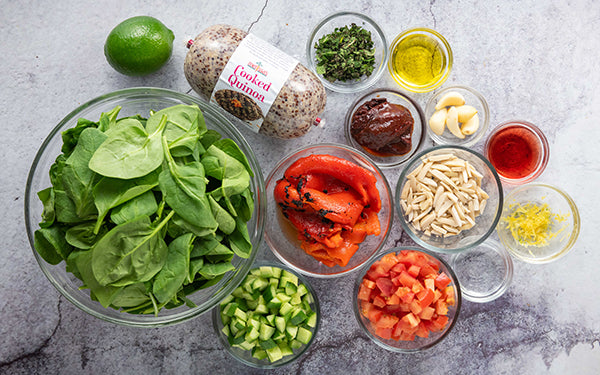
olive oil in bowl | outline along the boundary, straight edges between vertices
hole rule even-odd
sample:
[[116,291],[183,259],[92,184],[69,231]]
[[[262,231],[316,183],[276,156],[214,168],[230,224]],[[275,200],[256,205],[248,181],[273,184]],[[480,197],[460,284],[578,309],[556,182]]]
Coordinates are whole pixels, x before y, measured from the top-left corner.
[[425,92],[430,91],[439,86],[448,78],[452,65],[452,53],[449,44],[438,32],[423,28],[419,28],[406,31],[400,34],[393,42],[389,69],[392,76],[399,85],[408,90],[415,92]]

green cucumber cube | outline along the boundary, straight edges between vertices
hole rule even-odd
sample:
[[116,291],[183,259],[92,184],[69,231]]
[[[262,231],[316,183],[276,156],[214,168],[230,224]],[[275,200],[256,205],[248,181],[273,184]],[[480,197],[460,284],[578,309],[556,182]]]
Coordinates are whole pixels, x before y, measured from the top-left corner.
[[264,277],[265,278],[270,278],[274,276],[273,273],[273,268],[275,267],[266,266],[262,266],[259,268],[260,272],[260,276]]
[[296,294],[297,290],[297,286],[292,283],[288,282],[285,286],[285,292],[288,296],[292,296]]
[[223,308],[222,312],[226,315],[230,317],[234,316],[235,311],[239,308],[239,305],[238,304],[234,302],[230,302]]
[[268,350],[272,348],[277,346],[277,344],[272,340],[274,339],[269,339],[262,341],[263,340],[259,341],[259,343],[260,347],[265,350]]
[[259,338],[262,342],[272,337],[276,330],[276,328],[267,324],[261,324],[260,331],[259,329],[260,334]]
[[317,320],[317,313],[313,311],[308,315],[308,318],[306,322],[306,323],[309,327],[313,328],[316,326]]
[[285,332],[286,325],[286,321],[283,317],[279,316],[276,316],[275,319],[275,325],[278,331],[279,330],[281,332]]
[[302,302],[302,297],[297,293],[295,293],[292,298],[291,297],[290,303],[295,306],[300,305]]
[[255,340],[251,341],[243,341],[243,342],[239,344],[239,347],[245,350],[249,351],[253,349],[257,344],[257,341]]
[[309,330],[303,327],[299,327],[296,337],[297,340],[304,344],[308,344],[310,341],[312,337],[312,332]]
[[225,306],[234,300],[235,297],[231,294],[226,297],[220,302],[221,309],[225,308],[223,307]]
[[295,339],[294,339],[290,341],[290,347],[293,349],[297,349],[301,348],[303,344],[299,341]]
[[260,335],[259,330],[259,329],[253,327],[250,331],[247,332],[245,336],[245,340],[249,342],[258,339]]
[[242,311],[238,306],[235,310],[233,315],[239,319],[245,321],[247,320],[247,316],[246,312]]
[[305,313],[302,309],[296,309],[292,314],[290,321],[293,325],[298,325],[305,321],[307,319],[307,315]]
[[298,329],[299,327],[293,325],[289,325],[289,323],[286,327],[286,335],[289,340],[294,339],[297,335]]
[[279,310],[279,314],[284,316],[290,312],[294,311],[294,307],[288,302],[282,304]]
[[283,357],[283,355],[279,346],[275,345],[275,346],[269,349],[266,349],[267,355],[269,359],[271,362],[275,362],[279,360]]
[[282,356],[293,355],[293,351],[292,350],[288,344],[281,342],[283,343],[279,343],[278,346],[280,348],[282,355]]
[[304,284],[300,284],[299,286],[298,284],[297,292],[295,292],[301,296],[302,296],[308,293],[308,290]]
[[257,359],[260,360],[267,358],[267,354],[265,350],[261,348],[258,345],[253,348],[252,356]]

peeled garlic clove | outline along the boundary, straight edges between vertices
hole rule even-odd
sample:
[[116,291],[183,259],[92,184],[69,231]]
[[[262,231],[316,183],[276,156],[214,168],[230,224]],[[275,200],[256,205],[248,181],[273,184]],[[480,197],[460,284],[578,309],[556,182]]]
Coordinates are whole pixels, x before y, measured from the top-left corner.
[[475,114],[474,116],[470,118],[467,122],[463,123],[462,127],[461,128],[461,132],[466,135],[470,135],[475,133],[478,130],[479,126],[479,118],[478,114]]
[[447,115],[447,111],[446,107],[434,112],[434,114],[430,117],[429,124],[429,125],[431,129],[434,133],[438,135],[442,135],[444,131],[445,127],[446,119]]
[[436,110],[449,106],[461,106],[465,104],[465,100],[464,98],[459,92],[451,91],[443,96],[438,102],[435,107]]
[[477,109],[472,106],[468,105],[462,105],[457,107],[458,115],[458,120],[461,124],[466,122],[474,116],[478,112]]
[[465,136],[461,131],[459,127],[458,116],[458,111],[455,106],[453,106],[448,109],[448,111],[446,119],[446,124],[451,133],[457,137],[461,139],[465,138]]

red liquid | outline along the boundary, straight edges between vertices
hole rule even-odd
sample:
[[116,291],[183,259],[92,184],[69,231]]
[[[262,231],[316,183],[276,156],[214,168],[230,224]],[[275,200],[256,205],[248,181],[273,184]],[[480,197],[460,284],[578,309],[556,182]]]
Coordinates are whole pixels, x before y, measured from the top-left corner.
[[540,141],[532,131],[519,125],[509,126],[501,130],[490,139],[487,153],[488,158],[499,174],[508,179],[519,179],[527,177],[535,171],[540,163],[541,155],[541,148]]

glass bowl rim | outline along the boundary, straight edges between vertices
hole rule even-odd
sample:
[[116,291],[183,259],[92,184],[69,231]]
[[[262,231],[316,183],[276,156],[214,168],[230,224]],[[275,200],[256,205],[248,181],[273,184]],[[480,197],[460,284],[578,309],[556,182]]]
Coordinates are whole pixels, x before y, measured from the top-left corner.
[[249,271],[256,269],[262,266],[267,266],[276,267],[294,274],[306,287],[313,298],[313,303],[317,317],[317,321],[315,327],[311,330],[312,334],[310,341],[306,344],[302,350],[289,357],[287,361],[278,361],[274,363],[270,363],[260,364],[248,361],[236,355],[233,351],[232,347],[224,342],[223,334],[220,330],[218,323],[222,324],[221,319],[219,315],[220,311],[220,303],[213,307],[211,315],[212,324],[221,344],[229,355],[241,363],[254,368],[263,369],[272,369],[282,367],[290,364],[294,362],[304,354],[311,347],[315,340],[321,324],[321,316],[320,303],[316,291],[309,281],[307,277],[284,264],[275,261],[263,260],[256,260],[249,269]]
[[[450,254],[454,254],[483,243],[494,231],[500,219],[504,203],[503,188],[499,177],[495,169],[491,164],[488,159],[478,152],[463,146],[457,145],[437,145],[423,151],[413,157],[401,173],[397,182],[394,200],[395,206],[402,228],[418,245],[423,247],[428,250],[441,253]],[[434,246],[424,241],[411,230],[402,214],[402,209],[400,206],[399,199],[404,181],[411,167],[421,160],[421,157],[432,152],[443,149],[458,149],[473,155],[485,163],[492,174],[496,183],[498,190],[498,208],[491,226],[484,235],[471,244],[454,249],[445,249]]]
[[[389,351],[401,353],[414,353],[429,349],[442,341],[452,330],[459,316],[462,305],[462,294],[460,284],[455,272],[446,260],[441,257],[441,254],[418,246],[406,246],[398,245],[383,252],[379,252],[377,257],[364,264],[358,277],[356,278],[353,290],[353,309],[355,317],[362,331],[377,345]],[[436,340],[421,347],[413,349],[404,349],[391,346],[383,342],[369,331],[363,322],[362,317],[358,303],[358,292],[363,279],[367,272],[373,264],[387,254],[394,252],[394,254],[403,250],[416,251],[427,254],[445,266],[455,287],[454,292],[456,299],[456,310],[453,318],[446,329]]]
[[540,182],[528,183],[517,187],[508,194],[505,200],[506,203],[513,198],[519,193],[531,188],[539,188],[551,190],[563,198],[570,208],[570,212],[573,218],[573,228],[569,236],[569,240],[566,245],[562,247],[560,251],[548,256],[541,258],[535,258],[525,257],[513,249],[508,242],[503,239],[503,236],[498,233],[501,242],[511,255],[522,261],[532,264],[540,264],[549,263],[561,258],[570,252],[577,240],[581,230],[581,219],[578,207],[572,197],[562,189],[554,185]]
[[[381,27],[370,17],[364,14],[353,11],[340,11],[331,13],[319,21],[312,30],[308,38],[306,46],[306,52],[308,67],[319,79],[326,88],[338,93],[353,93],[361,91],[374,85],[381,77],[387,65],[390,53],[385,33]],[[312,57],[316,35],[326,23],[338,17],[344,16],[355,16],[365,21],[374,29],[381,40],[382,46],[382,60],[379,69],[364,79],[359,80],[346,85],[342,85],[331,82],[316,73],[316,64]]]
[[516,179],[507,178],[499,174],[501,181],[509,185],[517,186],[518,185],[523,185],[531,182],[538,178],[544,171],[549,160],[550,152],[550,147],[547,138],[540,128],[530,122],[523,120],[508,120],[497,125],[488,136],[484,145],[484,154],[489,161],[489,150],[491,139],[502,130],[512,126],[518,126],[528,130],[534,134],[540,146],[541,154],[541,158],[534,171],[528,175],[524,177]]
[[425,142],[427,129],[425,129],[427,126],[424,111],[415,99],[412,98],[408,95],[396,89],[383,87],[371,90],[358,98],[352,102],[346,114],[344,121],[344,133],[346,140],[353,148],[358,149],[358,147],[354,146],[354,143],[358,144],[352,137],[350,131],[352,116],[357,108],[358,103],[379,92],[388,92],[401,97],[408,101],[415,109],[417,111],[421,125],[421,135],[417,146],[408,153],[408,157],[401,161],[387,164],[380,163],[374,160],[372,161],[382,169],[386,169],[400,166],[409,162],[414,155],[421,149]]
[[26,231],[30,247],[39,267],[54,288],[72,304],[86,313],[107,322],[125,326],[140,327],[158,327],[181,323],[209,311],[210,307],[197,306],[174,314],[162,316],[129,314],[118,311],[122,314],[114,317],[81,303],[57,282],[47,267],[49,266],[35,250],[33,234],[34,223],[30,222],[30,213],[29,198],[32,193],[32,184],[37,166],[50,142],[69,121],[76,120],[82,111],[97,105],[101,105],[114,99],[129,99],[137,97],[164,97],[174,99],[186,103],[193,103],[203,107],[202,112],[206,112],[222,121],[227,128],[242,145],[250,154],[246,155],[255,175],[256,185],[255,200],[257,226],[258,230],[252,252],[230,279],[228,283],[217,290],[210,300],[219,301],[226,295],[224,291],[228,288],[234,289],[243,279],[252,265],[262,243],[265,223],[266,202],[264,198],[265,188],[262,171],[253,150],[238,129],[209,103],[189,95],[169,89],[153,87],[133,87],[112,91],[96,97],[80,105],[63,117],[45,138],[37,150],[28,173],[26,183],[24,195],[24,210]]
[[420,32],[428,34],[441,43],[444,47],[445,54],[448,60],[447,64],[443,73],[438,80],[426,86],[422,85],[413,85],[399,77],[394,71],[393,66],[393,60],[390,56],[388,60],[388,69],[395,82],[403,88],[409,91],[417,93],[425,93],[433,90],[440,86],[446,81],[450,74],[453,66],[453,52],[449,43],[445,37],[440,33],[433,29],[425,27],[413,27],[402,31],[391,42],[389,50],[391,56],[396,46],[402,39],[408,35],[416,32]]
[[[450,85],[436,90],[427,101],[424,112],[426,116],[430,109],[435,107],[434,101],[442,94],[449,91],[458,89],[467,91],[476,97],[479,101],[481,105],[483,114],[485,113],[483,124],[480,121],[480,126],[474,137],[470,137],[468,141],[459,144],[460,146],[471,147],[481,140],[489,128],[490,110],[486,99],[478,90],[466,85]],[[454,145],[454,143],[448,142],[433,132],[429,126],[427,126],[427,134],[432,140],[434,142],[439,145]]]
[[389,216],[387,229],[383,235],[379,245],[372,255],[362,263],[352,268],[337,273],[323,274],[313,272],[301,269],[292,264],[275,249],[270,240],[267,229],[265,229],[265,241],[271,251],[283,264],[299,273],[312,277],[325,279],[345,276],[349,274],[357,271],[365,264],[373,259],[383,247],[390,233],[394,218],[394,199],[393,192],[385,175],[373,160],[361,151],[347,145],[335,143],[318,143],[303,146],[295,149],[283,156],[270,172],[267,176],[265,186],[268,186],[270,181],[276,177],[275,173],[278,169],[295,155],[313,148],[330,147],[339,148],[357,155],[368,162],[373,169],[382,177],[382,181],[390,201],[389,211]]

